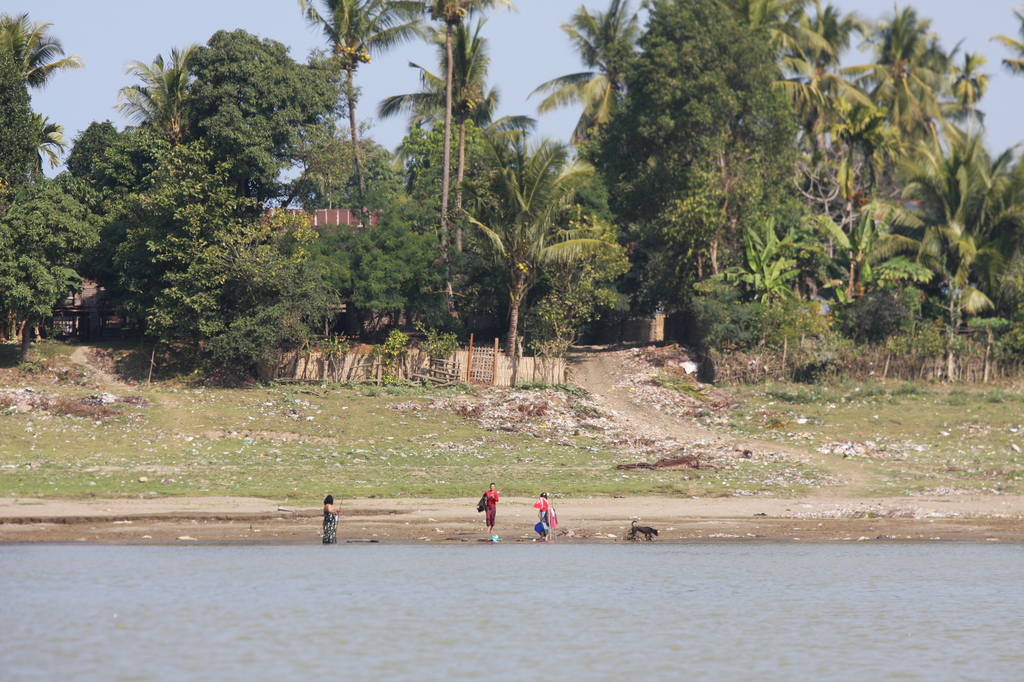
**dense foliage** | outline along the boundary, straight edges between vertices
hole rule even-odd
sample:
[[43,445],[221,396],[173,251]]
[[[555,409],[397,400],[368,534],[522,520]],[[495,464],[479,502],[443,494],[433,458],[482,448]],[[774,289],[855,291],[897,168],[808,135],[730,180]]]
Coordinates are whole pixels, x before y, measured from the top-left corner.
[[[728,353],[778,352],[802,379],[828,376],[859,350],[882,349],[892,357],[927,356],[948,380],[959,378],[968,355],[1018,365],[1024,352],[1024,170],[1016,148],[1003,152],[986,147],[984,111],[989,78],[984,57],[945,46],[926,16],[907,5],[876,21],[810,0],[647,0],[642,16],[628,0],[610,0],[605,12],[578,8],[562,27],[585,68],[539,84],[540,111],[575,105],[581,112],[567,143],[531,140],[531,117],[497,117],[497,89],[488,79],[487,11],[510,3],[497,1],[303,0],[301,13],[324,38],[324,50],[300,62],[282,44],[241,31],[217,31],[205,44],[173,48],[151,62],[132,62],[117,105],[133,126],[95,122],[76,136],[58,180],[43,178],[42,159],[59,159],[64,145],[59,124],[32,113],[27,91],[82,63],[66,55],[48,25],[0,14],[0,330],[21,329],[25,348],[55,302],[84,275],[100,282],[110,302],[155,341],[191,353],[220,372],[249,374],[284,349],[318,339],[333,348],[345,345],[340,335],[398,342],[393,329],[420,330],[426,339],[504,336],[506,350],[556,355],[599,326],[660,311],[669,314],[673,334],[712,358]],[[437,64],[417,65],[423,88],[390,97],[377,107],[382,116],[408,115],[409,131],[394,153],[376,143],[357,118],[358,79],[370,74],[374,56],[419,36],[437,46]],[[310,210],[350,208],[354,224],[310,226]],[[1000,35],[1010,74],[1021,74],[1020,41]]]

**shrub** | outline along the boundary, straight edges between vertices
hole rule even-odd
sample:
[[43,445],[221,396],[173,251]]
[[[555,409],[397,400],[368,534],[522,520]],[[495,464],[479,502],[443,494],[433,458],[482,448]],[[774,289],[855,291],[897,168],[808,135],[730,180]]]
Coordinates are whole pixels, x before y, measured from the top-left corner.
[[848,362],[855,353],[855,346],[851,341],[836,334],[829,334],[803,344],[794,355],[794,367],[793,374],[794,380],[804,383],[812,383],[839,378],[844,374]]
[[837,326],[843,335],[859,343],[881,343],[904,329],[911,314],[904,296],[900,292],[884,289],[877,289],[869,292],[860,298],[838,309],[836,314]]

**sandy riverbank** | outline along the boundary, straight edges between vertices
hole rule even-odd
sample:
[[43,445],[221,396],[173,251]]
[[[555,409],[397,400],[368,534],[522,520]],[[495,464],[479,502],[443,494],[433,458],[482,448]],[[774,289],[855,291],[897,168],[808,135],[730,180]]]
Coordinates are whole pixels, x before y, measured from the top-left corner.
[[[560,522],[558,541],[621,541],[633,517],[660,530],[659,541],[990,541],[1024,542],[1024,496],[956,496],[858,499],[812,497],[796,499],[748,498],[687,499],[652,497],[568,499],[557,500]],[[125,543],[217,541],[318,541],[320,509],[297,507],[260,498],[196,498],[53,500],[25,498],[0,498],[0,542],[76,542]],[[475,500],[465,499],[345,499],[338,540],[462,542],[485,539],[482,515],[475,512]],[[511,498],[500,503],[497,528],[504,541],[530,541],[535,537],[531,529],[535,516],[531,499]]]

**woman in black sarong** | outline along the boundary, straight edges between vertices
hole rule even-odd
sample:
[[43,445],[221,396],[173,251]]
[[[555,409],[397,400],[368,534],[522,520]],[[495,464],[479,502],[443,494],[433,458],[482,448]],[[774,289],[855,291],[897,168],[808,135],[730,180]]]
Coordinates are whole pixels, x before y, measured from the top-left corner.
[[332,495],[327,495],[324,500],[323,519],[323,544],[335,544],[338,521],[340,513],[334,504],[334,500]]

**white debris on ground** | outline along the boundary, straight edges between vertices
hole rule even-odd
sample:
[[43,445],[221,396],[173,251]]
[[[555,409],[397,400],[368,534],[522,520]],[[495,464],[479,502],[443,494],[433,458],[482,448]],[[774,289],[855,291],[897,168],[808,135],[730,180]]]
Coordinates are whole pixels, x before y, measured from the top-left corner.
[[390,404],[390,408],[398,411],[441,410],[473,419],[489,430],[528,434],[554,444],[598,450],[598,446],[581,444],[580,437],[592,437],[599,443],[612,448],[625,457],[625,462],[616,462],[623,471],[621,478],[628,478],[633,469],[681,470],[698,468],[709,481],[741,468],[748,474],[742,486],[736,486],[735,475],[731,475],[733,487],[726,493],[733,496],[764,495],[770,492],[746,490],[745,486],[755,489],[767,487],[783,489],[794,487],[830,485],[837,482],[827,474],[798,465],[803,464],[781,453],[744,450],[724,442],[711,439],[693,439],[685,442],[666,436],[655,427],[639,432],[629,426],[613,411],[600,409],[587,395],[551,389],[543,390],[490,389],[478,397],[466,396],[439,398],[426,402],[413,400]]
[[101,418],[113,416],[120,413],[114,405],[123,404],[142,408],[149,404],[148,400],[140,396],[125,396],[121,397],[106,392],[77,398],[59,397],[31,387],[16,389],[0,388],[0,410],[12,413],[45,412],[70,416]]

